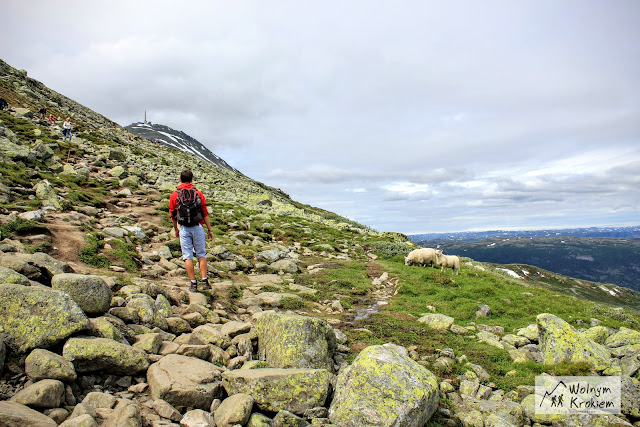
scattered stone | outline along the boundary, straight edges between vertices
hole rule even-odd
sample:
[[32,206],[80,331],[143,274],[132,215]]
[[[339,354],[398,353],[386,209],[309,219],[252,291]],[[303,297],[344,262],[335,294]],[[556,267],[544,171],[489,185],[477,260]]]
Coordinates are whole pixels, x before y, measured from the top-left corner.
[[454,322],[455,320],[454,318],[438,313],[433,313],[429,314],[425,314],[417,321],[425,324],[428,328],[443,332],[448,330]]
[[217,426],[230,426],[236,424],[245,425],[248,421],[250,417],[254,403],[254,398],[251,396],[243,393],[239,393],[230,396],[222,402],[215,412],[214,419]]
[[12,401],[0,401],[0,425],[15,427],[56,427],[57,423],[51,418],[39,412],[19,403]]
[[76,372],[72,363],[60,355],[44,349],[34,349],[25,360],[25,371],[28,377],[33,381],[37,381],[45,379],[52,379],[67,382],[72,382],[76,380],[77,376]]
[[17,403],[31,407],[38,408],[54,408],[59,407],[62,403],[65,391],[65,388],[63,383],[57,380],[47,379],[36,382],[25,388],[13,396],[10,400]]
[[65,344],[63,348],[63,356],[74,364],[76,371],[80,373],[100,371],[115,374],[133,374],[145,371],[149,366],[149,362],[145,352],[125,344],[120,343],[110,339],[102,338],[71,338]]

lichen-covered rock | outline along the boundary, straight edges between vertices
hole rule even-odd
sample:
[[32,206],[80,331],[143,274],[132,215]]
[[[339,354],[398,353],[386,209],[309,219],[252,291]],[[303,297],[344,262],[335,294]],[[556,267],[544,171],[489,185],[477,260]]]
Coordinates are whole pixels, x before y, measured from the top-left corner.
[[72,273],[73,271],[69,265],[55,259],[47,254],[43,253],[25,254],[27,253],[12,253],[8,254],[0,254],[0,265],[11,269],[25,276],[29,279],[37,281],[46,285],[50,285],[51,279],[54,275],[65,273]]
[[0,287],[0,317],[0,333],[6,333],[5,342],[8,347],[19,353],[25,353],[37,348],[47,348],[67,338],[72,334],[88,328],[89,322],[86,316],[78,306],[66,293],[39,287],[27,287],[19,285],[5,285]]
[[210,324],[207,324],[196,327],[191,334],[191,341],[195,344],[212,344],[221,348],[226,348],[230,345],[231,341],[228,335],[224,335],[220,330],[221,329]]
[[367,347],[357,356],[352,365],[342,371],[338,377],[333,400],[329,409],[329,417],[332,423],[339,425],[362,426],[422,426],[436,411],[439,400],[439,389],[437,377],[408,356],[406,349],[392,344],[386,344]]
[[310,425],[305,419],[285,410],[280,410],[276,415],[272,421],[273,427],[306,427]]
[[464,400],[464,406],[469,409],[478,411],[485,417],[491,414],[494,414],[507,421],[512,425],[519,426],[523,425],[525,419],[524,416],[525,414],[523,408],[517,403],[509,401],[500,401],[484,400],[473,398]]
[[104,425],[104,427],[142,427],[143,425],[142,418],[139,405],[132,401],[127,399],[120,399],[113,411],[113,413],[109,418]]
[[607,338],[604,344],[608,347],[612,348],[616,348],[626,346],[631,346],[635,345],[640,344],[640,331],[637,331],[623,327],[621,327],[619,331],[612,335]]
[[557,364],[565,361],[576,362],[586,362],[597,370],[603,370],[607,368],[611,365],[611,358],[610,354],[605,347],[587,338],[578,332],[566,322],[558,317],[548,313],[544,313],[537,316],[539,332],[540,351],[541,351],[543,363],[548,364]]
[[56,427],[57,423],[51,418],[39,412],[19,403],[10,401],[0,401],[0,425],[4,426],[19,427]]
[[71,273],[64,273],[53,276],[51,283],[52,289],[64,291],[75,301],[86,314],[104,314],[110,307],[110,303],[112,294],[110,289],[106,282],[99,276],[93,275],[86,275]]
[[71,338],[65,344],[63,348],[63,356],[74,364],[76,371],[81,373],[99,371],[118,375],[132,375],[146,370],[149,365],[147,354],[143,351],[107,338]]
[[334,373],[334,366],[333,359],[337,346],[335,335],[332,327],[325,320],[304,316],[272,312],[261,315],[256,324],[256,330],[258,337],[260,353],[265,355],[266,360],[270,367],[279,368],[308,368],[325,369]]
[[28,278],[22,274],[19,273],[9,268],[4,267],[0,267],[0,284],[14,284],[26,286],[30,286],[30,282]]
[[35,189],[36,197],[42,201],[43,208],[51,208],[57,210],[61,210],[60,198],[57,194],[54,187],[46,179],[37,183],[34,188]]
[[125,344],[129,344],[121,330],[116,327],[113,322],[113,318],[111,321],[106,317],[99,317],[90,319],[90,335],[101,338],[107,338]]
[[25,360],[25,371],[28,377],[33,381],[38,381],[44,379],[53,379],[66,382],[72,382],[76,380],[77,376],[75,369],[72,363],[60,355],[44,349],[34,349]]
[[256,405],[262,410],[274,412],[281,410],[287,410],[296,414],[302,414],[307,410],[319,406],[323,406],[329,394],[331,382],[334,377],[330,372],[324,369],[289,369],[268,368],[264,369],[242,369],[226,371],[222,375],[223,386],[229,395],[244,393],[254,397]]
[[518,329],[517,335],[520,336],[524,337],[530,340],[531,341],[536,341],[537,343],[539,336],[539,332],[538,325],[536,324],[532,324],[528,326],[519,330]]
[[621,375],[621,412],[626,415],[629,415],[636,418],[640,418],[640,381],[634,379],[627,375]]
[[253,413],[250,418],[246,426],[247,427],[272,427],[271,419],[265,415],[260,413]]
[[57,380],[46,379],[34,383],[28,386],[13,396],[10,400],[30,407],[39,408],[54,408],[58,407],[62,404],[65,392],[65,388],[63,383]]
[[152,399],[162,399],[178,409],[189,407],[193,407],[209,411],[213,399],[219,397],[221,376],[219,368],[208,362],[198,359],[180,355],[170,354],[150,366],[147,372],[147,379]]
[[444,331],[448,330],[450,326],[454,323],[455,319],[449,316],[439,313],[430,313],[425,315],[418,319],[418,322],[423,323],[429,328],[439,331]]
[[586,331],[582,332],[583,336],[599,344],[604,344],[607,338],[611,335],[608,328],[601,326],[596,326],[586,330]]
[[215,411],[214,418],[216,425],[221,427],[228,426],[232,426],[236,424],[245,425],[249,420],[255,400],[252,396],[243,393],[239,393],[230,396],[223,401]]

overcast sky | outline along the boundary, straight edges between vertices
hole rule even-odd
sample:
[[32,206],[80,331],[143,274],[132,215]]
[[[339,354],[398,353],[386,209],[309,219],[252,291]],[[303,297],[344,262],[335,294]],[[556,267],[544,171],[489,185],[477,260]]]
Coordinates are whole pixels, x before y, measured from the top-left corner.
[[292,199],[338,213],[379,230],[408,233],[640,224],[640,0],[333,1],[128,1],[3,1],[0,21],[0,58],[52,88],[123,125],[143,120],[145,109],[151,122],[165,124],[191,135],[244,174],[291,194]]

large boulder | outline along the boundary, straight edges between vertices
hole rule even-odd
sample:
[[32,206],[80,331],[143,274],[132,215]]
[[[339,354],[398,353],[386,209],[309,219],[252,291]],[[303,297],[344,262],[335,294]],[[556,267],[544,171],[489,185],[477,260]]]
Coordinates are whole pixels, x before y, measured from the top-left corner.
[[357,356],[352,365],[343,370],[338,377],[333,400],[329,409],[329,417],[332,423],[338,425],[367,426],[421,426],[429,420],[438,407],[439,399],[439,387],[437,377],[408,356],[406,349],[392,344],[386,344],[367,347]]
[[537,321],[539,332],[539,347],[542,354],[542,359],[543,363],[552,365],[566,361],[571,362],[585,362],[592,366],[594,369],[602,371],[611,365],[611,356],[605,347],[593,341],[581,334],[565,321],[555,315],[544,313],[537,316]]
[[53,379],[61,381],[72,382],[76,380],[77,376],[74,366],[70,361],[59,355],[50,351],[43,349],[34,349],[25,360],[25,371],[28,377],[33,381],[38,381],[44,379]]
[[147,381],[149,385],[151,399],[162,399],[180,410],[189,407],[209,410],[213,399],[218,398],[221,388],[221,376],[220,369],[211,363],[195,358],[174,354],[170,354],[150,366],[147,372]]
[[52,289],[64,291],[75,301],[86,314],[103,314],[110,308],[111,296],[111,291],[108,285],[100,276],[92,275],[86,275],[71,273],[64,273],[53,276],[51,283]]
[[337,346],[335,334],[332,327],[325,320],[304,316],[272,312],[261,315],[256,324],[256,330],[258,335],[260,355],[264,355],[269,367],[278,368],[306,368],[325,369],[334,373],[333,357],[336,351]]
[[11,253],[9,254],[0,254],[0,266],[9,268],[25,276],[29,279],[34,280],[49,286],[54,275],[73,272],[72,268],[67,264],[57,260],[49,255],[44,253],[25,254],[23,253]]
[[6,333],[5,342],[10,348],[19,353],[25,353],[37,348],[46,348],[62,341],[74,333],[81,331],[89,327],[89,320],[75,302],[64,292],[38,287],[27,287],[19,285],[2,285],[0,289],[0,304],[3,308],[0,312],[0,333]]
[[296,414],[302,414],[307,410],[324,405],[329,394],[330,388],[334,375],[324,369],[291,369],[264,368],[260,369],[242,369],[226,371],[222,375],[223,386],[229,395],[243,393],[253,397],[257,406],[264,411],[276,412],[280,410],[286,410]]
[[60,198],[57,194],[54,188],[49,181],[45,179],[37,183],[34,187],[35,192],[37,198],[41,200],[43,208],[48,208],[56,210],[61,210]]
[[0,426],[23,427],[56,427],[57,423],[51,418],[39,412],[19,403],[10,401],[0,401]]
[[149,366],[148,355],[142,350],[136,349],[131,346],[105,338],[71,338],[65,344],[63,348],[63,356],[72,362],[77,372],[81,373],[99,371],[112,374],[121,375],[133,375],[146,370]]
[[249,421],[254,403],[254,398],[251,396],[243,393],[240,393],[227,397],[215,411],[214,419],[216,426],[232,426],[237,424],[244,425]]

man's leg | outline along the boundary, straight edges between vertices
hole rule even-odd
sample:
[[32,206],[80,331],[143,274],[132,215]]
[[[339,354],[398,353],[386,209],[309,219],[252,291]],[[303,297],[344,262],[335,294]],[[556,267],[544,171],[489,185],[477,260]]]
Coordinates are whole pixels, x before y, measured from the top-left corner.
[[198,257],[199,268],[202,280],[202,284],[203,290],[207,290],[211,288],[208,282],[208,269],[206,257],[200,257],[199,259]]
[[187,271],[188,276],[191,281],[196,280],[195,275],[195,271],[193,261],[192,259],[186,259],[185,262],[185,267]]

